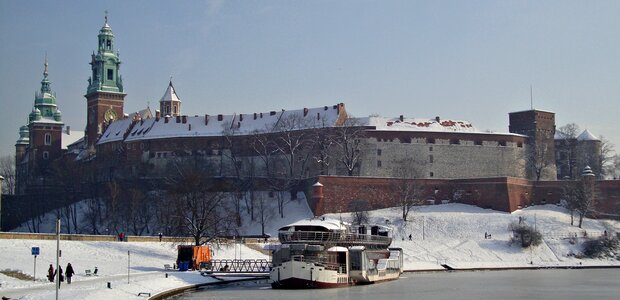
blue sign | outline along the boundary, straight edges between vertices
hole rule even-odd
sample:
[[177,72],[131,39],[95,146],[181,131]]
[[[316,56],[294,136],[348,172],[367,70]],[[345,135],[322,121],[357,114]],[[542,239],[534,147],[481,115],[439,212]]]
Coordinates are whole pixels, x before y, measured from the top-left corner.
[[31,254],[36,256],[40,254],[40,248],[38,247],[32,247],[31,252],[33,253]]

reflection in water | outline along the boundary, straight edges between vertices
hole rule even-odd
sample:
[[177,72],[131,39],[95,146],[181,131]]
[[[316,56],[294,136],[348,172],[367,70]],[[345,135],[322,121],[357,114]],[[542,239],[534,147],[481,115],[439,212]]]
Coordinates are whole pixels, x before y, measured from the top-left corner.
[[405,273],[399,280],[369,285],[344,288],[312,290],[272,290],[266,280],[257,280],[226,285],[214,286],[173,298],[174,299],[197,299],[222,300],[245,299],[287,299],[348,300],[429,299],[480,299],[484,300],[507,299],[559,299],[563,300],[600,299],[619,299],[620,287],[620,269],[588,269],[584,270],[522,270],[500,271],[456,272],[415,273]]

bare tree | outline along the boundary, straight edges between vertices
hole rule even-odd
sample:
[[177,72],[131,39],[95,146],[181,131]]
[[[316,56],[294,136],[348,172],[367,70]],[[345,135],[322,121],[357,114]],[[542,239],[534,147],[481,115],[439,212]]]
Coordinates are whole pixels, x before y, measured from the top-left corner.
[[549,157],[550,151],[547,145],[543,143],[534,143],[529,149],[528,153],[526,153],[526,165],[529,166],[531,173],[534,177],[536,181],[540,181],[550,167],[551,167],[556,163],[547,158]]
[[602,135],[598,138],[601,140],[601,148],[600,153],[598,159],[598,165],[600,168],[600,170],[592,170],[595,172],[600,172],[600,177],[603,178],[608,175],[607,171],[609,170],[610,165],[614,165],[614,160],[616,156],[614,154],[615,150],[614,144],[607,139]]
[[370,215],[369,211],[370,209],[370,205],[368,201],[361,199],[360,199],[349,202],[349,209],[351,212],[352,223],[356,225],[366,224],[369,223]]
[[234,218],[231,217],[224,204],[225,197],[224,193],[216,191],[214,180],[209,171],[209,169],[204,162],[197,161],[193,162],[187,161],[183,163],[178,162],[175,166],[175,173],[167,179],[169,188],[168,190],[173,200],[173,205],[175,205],[175,215],[178,219],[186,234],[192,236],[196,245],[200,245],[209,241],[220,235],[225,235],[233,231]]
[[580,185],[578,185],[577,193],[577,197],[576,210],[579,214],[579,218],[578,227],[581,228],[582,226],[583,218],[589,213],[593,212],[596,205],[597,199],[599,197],[599,193],[595,181],[591,183],[587,180],[582,180]]
[[579,186],[580,182],[578,181],[567,179],[562,182],[562,197],[564,207],[569,210],[570,214],[570,225],[574,225],[574,215],[577,209],[579,200]]
[[617,154],[612,156],[609,160],[609,162],[606,166],[606,174],[614,179],[619,179],[620,177],[620,155],[617,155]]
[[8,155],[0,158],[0,176],[4,176],[4,181],[2,181],[2,187],[1,189],[2,193],[10,195],[14,194],[15,190],[15,160],[14,156]]
[[578,156],[576,144],[576,140],[579,129],[578,125],[574,123],[570,123],[558,128],[556,131],[557,140],[556,151],[559,155],[557,158],[559,168],[563,169],[565,174],[571,174],[567,176],[572,179],[576,179],[575,174],[575,169]]
[[332,142],[336,147],[336,149],[338,160],[345,168],[348,176],[352,176],[359,170],[362,153],[361,152],[361,141],[365,135],[365,129],[356,118],[349,116],[343,123],[342,125],[336,127],[331,135]]
[[398,202],[402,210],[402,217],[405,222],[411,210],[414,206],[423,204],[424,200],[423,196],[424,186],[419,179],[418,172],[415,166],[415,159],[407,157],[397,161],[393,164],[399,167],[394,169],[394,177],[399,179],[392,181],[393,189],[397,194],[398,198]]

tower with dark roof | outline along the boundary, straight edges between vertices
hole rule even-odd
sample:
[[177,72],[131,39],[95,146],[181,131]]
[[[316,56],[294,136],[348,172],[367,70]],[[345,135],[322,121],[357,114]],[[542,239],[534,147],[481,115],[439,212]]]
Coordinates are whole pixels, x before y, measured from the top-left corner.
[[163,116],[170,116],[175,117],[181,115],[181,101],[177,95],[171,80],[170,80],[169,84],[164,94],[160,100],[160,111]]

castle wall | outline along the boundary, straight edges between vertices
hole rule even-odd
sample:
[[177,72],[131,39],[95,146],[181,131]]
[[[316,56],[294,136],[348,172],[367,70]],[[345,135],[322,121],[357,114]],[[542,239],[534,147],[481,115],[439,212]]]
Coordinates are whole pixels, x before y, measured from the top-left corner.
[[410,133],[406,136],[402,133],[398,136],[393,136],[393,133],[379,133],[374,132],[365,140],[360,176],[397,177],[402,167],[407,166],[413,169],[412,177],[419,178],[437,178],[441,179],[464,178],[497,177],[509,177],[526,178],[525,165],[526,146],[524,137],[505,135],[481,135],[457,133],[432,133],[426,132]]

